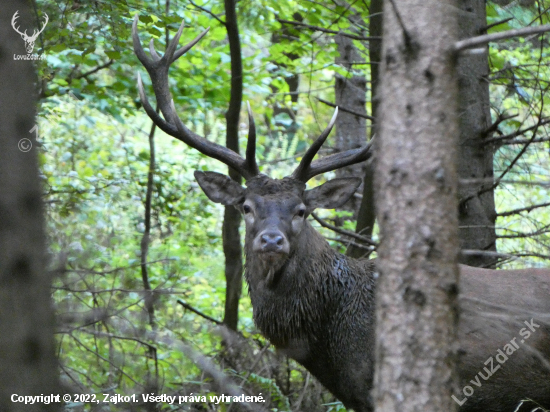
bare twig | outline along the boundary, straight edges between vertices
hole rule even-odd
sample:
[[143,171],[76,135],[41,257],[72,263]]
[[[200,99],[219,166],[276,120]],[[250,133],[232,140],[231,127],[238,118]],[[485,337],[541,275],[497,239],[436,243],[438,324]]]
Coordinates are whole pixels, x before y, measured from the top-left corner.
[[362,245],[352,241],[353,240],[344,240],[339,238],[327,237],[326,238],[327,240],[331,240],[339,243],[342,244],[347,247],[352,246],[362,249],[366,251],[365,255],[367,256],[374,251],[373,247],[369,246]]
[[[153,123],[148,137],[150,154],[146,193],[146,197],[144,207],[144,223],[145,227],[140,244],[140,261],[142,281],[145,293],[144,303],[148,314],[150,326],[154,329],[156,328],[154,304],[154,293],[151,288],[148,273],[147,260],[150,240],[151,218],[152,198],[153,192],[155,165],[155,146],[154,139],[156,127],[155,123]],[[158,114],[158,106],[157,111]]]
[[513,17],[509,17],[511,18],[504,19],[491,24],[479,30],[479,33],[487,32],[490,29],[499,25],[504,24],[514,19]]
[[521,158],[535,138],[538,129],[538,125],[531,139],[527,141],[527,142],[520,151],[505,169],[495,180],[493,184],[487,187],[481,187],[476,193],[466,196],[459,201],[460,208],[467,202],[472,199],[496,188],[500,183],[503,179],[506,174],[511,170],[520,158]]
[[319,31],[324,33],[331,34],[339,35],[355,40],[363,41],[378,40],[381,38],[379,37],[369,37],[359,36],[338,31],[332,30],[317,26],[310,25],[305,23],[294,21],[290,21],[281,19],[277,19],[277,21],[283,24],[288,24],[304,28],[315,31]]
[[219,22],[221,24],[225,26],[227,24],[223,21],[211,11],[200,6],[196,4],[191,0],[188,1],[196,8],[208,14],[213,18]]
[[545,119],[547,120],[540,120],[534,125],[503,136],[487,139],[482,142],[483,145],[498,142],[505,140],[512,139],[534,129],[536,129],[539,127],[550,123],[550,119]]
[[363,236],[351,231],[337,227],[328,223],[319,217],[315,213],[311,213],[311,215],[321,226],[331,230],[342,235],[348,236],[353,238],[363,243],[365,243],[371,246],[378,246],[378,244],[367,237]]
[[[529,141],[525,139],[514,139],[516,140],[511,140],[501,144],[501,145],[505,146],[518,145],[523,145],[525,144]],[[530,143],[541,143],[550,141],[550,137],[544,137],[546,138],[541,138],[535,139]]]
[[543,26],[530,27],[519,29],[510,30],[502,32],[483,35],[461,40],[455,43],[454,49],[457,52],[485,45],[488,43],[511,38],[516,37],[521,37],[536,34],[544,33],[550,31],[550,25],[541,25]]
[[507,115],[500,113],[502,114],[499,114],[495,122],[490,126],[482,133],[483,137],[489,136],[491,134],[497,130],[499,125],[504,121],[518,116],[518,114],[511,115]]
[[507,259],[512,258],[515,256],[514,255],[496,252],[494,251],[477,250],[469,249],[462,249],[459,253],[463,256],[483,256],[500,258]]
[[[517,234],[505,235],[497,235],[497,238],[515,239],[516,238],[530,238],[544,234],[549,233],[550,231],[550,225],[546,225],[540,229],[533,232],[527,232],[525,233],[514,231]],[[504,230],[512,231],[513,230],[507,229]]]
[[114,60],[110,59],[112,60],[110,60],[104,64],[98,66],[88,71],[75,76],[74,75],[74,79],[78,79],[85,78],[88,76],[93,74],[103,69],[108,67],[114,63]]
[[530,212],[533,210],[538,208],[550,206],[550,202],[546,202],[548,203],[545,203],[533,205],[526,207],[515,209],[508,211],[497,213],[498,218],[499,217],[504,217],[522,213],[523,212]]
[[[339,111],[345,112],[353,115],[359,117],[369,120],[373,121],[376,119],[372,116],[371,116],[359,113],[343,107],[342,106],[338,106]],[[327,106],[335,108],[337,106],[333,103],[331,103],[323,99],[316,97],[316,99]]]
[[202,317],[218,325],[222,325],[223,323],[207,315],[196,309],[182,300],[178,298],[177,302],[185,308]]

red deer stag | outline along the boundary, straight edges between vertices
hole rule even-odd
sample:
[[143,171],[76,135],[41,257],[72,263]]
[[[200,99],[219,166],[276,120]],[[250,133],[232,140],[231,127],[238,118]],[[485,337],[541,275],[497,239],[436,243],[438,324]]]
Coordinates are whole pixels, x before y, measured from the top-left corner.
[[[240,173],[246,180],[246,189],[223,174],[211,172],[194,172],[197,181],[210,200],[225,205],[234,205],[243,213],[246,224],[245,252],[246,256],[245,275],[253,308],[254,321],[263,334],[278,348],[303,365],[347,407],[359,412],[372,411],[369,393],[372,386],[374,355],[374,300],[376,269],[374,261],[353,259],[335,252],[306,219],[315,208],[336,208],[345,203],[353,194],[362,181],[358,178],[333,179],[316,188],[305,190],[306,182],[316,175],[365,160],[370,156],[369,145],[311,162],[333,127],[337,110],[327,128],[308,150],[292,175],[279,180],[261,174],[255,160],[256,131],[249,106],[249,134],[245,158],[192,132],[179,119],[169,90],[168,67],[202,38],[207,30],[186,46],[177,49],[183,24],[161,58],[150,41],[150,58],[146,54],[137,35],[137,15],[133,25],[133,41],[135,53],[150,75],[162,118],[147,100],[141,79],[138,74],[139,94],[146,112],[162,130],[208,156],[219,160]],[[480,412],[513,411],[522,400],[531,399],[529,406],[540,405],[550,409],[550,269],[499,271],[461,266],[460,300],[461,308],[460,334],[461,356],[459,371],[463,393],[454,395],[461,411]]]

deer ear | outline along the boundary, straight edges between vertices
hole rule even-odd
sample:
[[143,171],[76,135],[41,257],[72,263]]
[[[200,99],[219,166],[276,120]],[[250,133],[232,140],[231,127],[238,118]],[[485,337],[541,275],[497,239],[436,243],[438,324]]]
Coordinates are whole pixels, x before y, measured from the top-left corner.
[[227,176],[219,173],[209,171],[205,172],[195,171],[194,175],[201,188],[210,200],[216,203],[220,203],[224,205],[234,205],[243,201],[244,197],[245,189],[240,185]]
[[333,179],[316,188],[305,191],[305,203],[309,211],[312,211],[317,208],[333,209],[341,206],[348,201],[360,185],[362,181],[360,178],[352,177],[354,178],[339,178]]

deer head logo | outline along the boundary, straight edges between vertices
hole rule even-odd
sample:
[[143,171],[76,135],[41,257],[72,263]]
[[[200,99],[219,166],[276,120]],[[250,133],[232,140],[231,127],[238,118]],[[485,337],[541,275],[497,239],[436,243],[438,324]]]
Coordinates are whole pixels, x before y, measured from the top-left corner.
[[34,30],[31,36],[27,35],[27,29],[23,32],[19,31],[19,26],[16,27],[16,21],[18,18],[18,11],[16,11],[12,18],[12,21],[11,21],[13,29],[19,34],[20,34],[22,38],[25,42],[25,46],[28,54],[32,54],[34,48],[35,42],[40,33],[42,33],[45,27],[49,20],[48,15],[44,13],[45,17],[44,22],[42,28],[39,30]]

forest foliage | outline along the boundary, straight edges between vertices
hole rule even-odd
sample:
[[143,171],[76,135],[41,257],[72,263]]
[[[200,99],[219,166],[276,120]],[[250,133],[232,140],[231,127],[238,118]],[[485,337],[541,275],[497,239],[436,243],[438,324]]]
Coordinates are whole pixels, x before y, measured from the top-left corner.
[[[222,393],[217,375],[201,363],[206,355],[212,368],[222,370],[252,395],[262,393],[267,402],[261,406],[271,410],[330,410],[344,409],[296,364],[275,353],[253,325],[249,299],[245,293],[240,302],[239,335],[220,330],[216,323],[190,310],[189,306],[218,321],[223,318],[225,284],[221,243],[222,208],[208,200],[192,177],[195,170],[225,171],[225,167],[156,130],[156,160],[153,183],[151,240],[147,259],[150,285],[154,291],[155,323],[149,323],[140,268],[140,244],[144,230],[144,208],[150,157],[148,138],[152,123],[142,110],[136,87],[136,72],[145,73],[133,52],[130,31],[134,14],[139,13],[139,30],[144,46],[152,38],[158,51],[164,48],[166,31],[172,36],[184,20],[183,45],[209,26],[209,34],[170,69],[170,84],[178,112],[189,128],[223,145],[225,130],[224,114],[230,97],[230,59],[224,24],[224,3],[216,0],[170,1],[168,14],[165,3],[153,1],[52,2],[39,0],[36,6],[37,21],[46,12],[50,21],[37,44],[47,58],[39,63],[39,151],[46,206],[50,269],[57,274],[52,291],[58,321],[56,333],[63,385],[78,393],[212,395]],[[368,28],[349,21],[349,4],[337,2],[262,0],[237,3],[244,68],[244,94],[255,114],[259,131],[258,159],[262,172],[274,177],[285,177],[310,142],[324,127],[333,109],[318,100],[334,101],[334,73],[350,77],[353,73],[334,62],[338,55],[331,31],[368,37]],[[496,132],[488,143],[495,154],[495,177],[500,179],[496,191],[498,252],[522,258],[504,260],[507,266],[549,266],[550,207],[513,211],[550,202],[548,118],[549,112],[550,47],[546,36],[530,36],[491,44],[489,48],[491,107]],[[526,2],[487,2],[488,25],[512,19],[489,29],[489,33],[549,22],[548,1]],[[235,410],[239,407],[198,402],[179,406],[159,404],[160,410]],[[66,410],[123,410],[127,405],[68,404]],[[353,71],[371,76],[367,41],[354,41],[368,63],[353,66]],[[292,103],[285,77],[300,75],[299,99]],[[342,253],[348,240],[325,229],[319,228]],[[369,1],[355,3],[365,23],[369,17]],[[243,106],[240,129],[243,149],[248,128]],[[329,221],[347,212],[322,211],[321,215]],[[293,107],[294,118],[283,112],[273,115],[275,107]],[[236,352],[222,345],[222,341],[239,341]],[[298,21],[304,24],[284,27],[281,21]],[[367,114],[373,97],[369,87],[367,95]],[[354,230],[353,222],[345,221],[346,229]],[[311,186],[331,176],[321,176]]]

